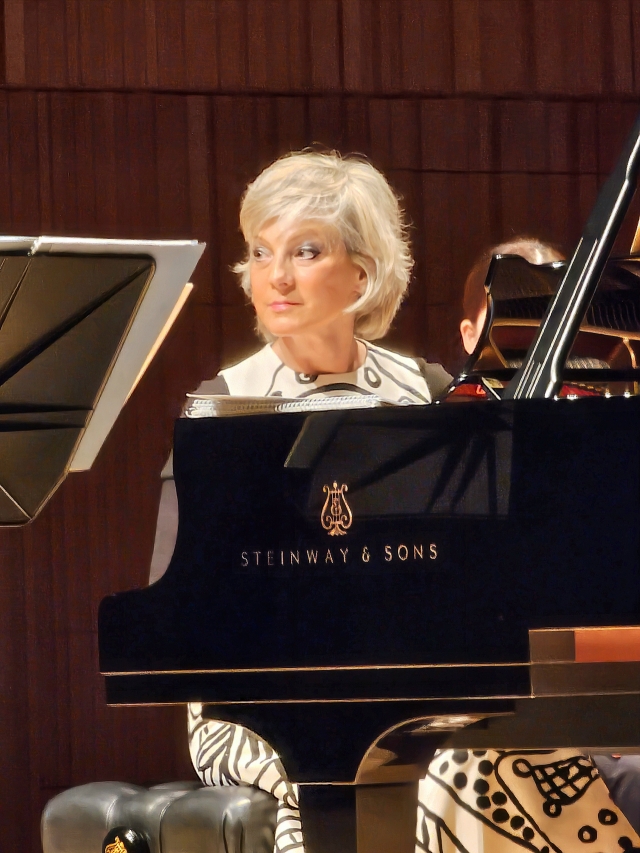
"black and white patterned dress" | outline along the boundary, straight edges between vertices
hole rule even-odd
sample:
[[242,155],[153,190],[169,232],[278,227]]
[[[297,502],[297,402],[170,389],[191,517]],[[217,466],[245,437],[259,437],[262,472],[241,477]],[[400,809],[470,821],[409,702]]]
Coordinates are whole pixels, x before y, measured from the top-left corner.
[[588,853],[627,853],[640,850],[640,837],[614,802],[593,761],[573,748],[549,751],[495,750],[445,750],[437,753],[424,780],[420,782],[416,853],[521,853],[526,850],[536,853],[575,853],[582,850]]
[[351,373],[310,375],[296,372],[284,364],[269,345],[234,366],[221,371],[215,379],[203,383],[197,391],[204,394],[229,394],[233,396],[277,396],[302,399],[323,396],[374,395],[388,401],[403,404],[427,404],[448,385],[451,378],[439,364],[427,364],[424,360],[406,357],[366,342],[366,357],[361,367]]

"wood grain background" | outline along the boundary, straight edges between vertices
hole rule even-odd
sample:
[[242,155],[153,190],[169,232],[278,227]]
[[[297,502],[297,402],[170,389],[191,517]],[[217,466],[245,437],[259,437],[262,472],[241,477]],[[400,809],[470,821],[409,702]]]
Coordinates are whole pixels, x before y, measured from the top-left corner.
[[[91,472],[70,476],[39,519],[26,530],[0,530],[0,848],[39,852],[38,819],[46,799],[69,786],[100,779],[124,779],[140,783],[190,777],[183,708],[107,709],[97,663],[96,612],[103,595],[145,584],[151,551],[160,469],[170,445],[172,424],[185,392],[255,346],[251,318],[229,268],[243,250],[236,219],[239,199],[246,182],[278,154],[314,143],[365,154],[388,175],[410,215],[417,264],[411,294],[388,340],[395,346],[456,368],[461,359],[457,332],[463,277],[476,255],[484,246],[524,232],[571,247],[636,115],[640,90],[640,5],[632,0],[5,0],[0,5],[0,232],[155,238],[197,237],[209,245],[194,277],[198,288],[145,378],[125,408]],[[631,217],[620,236],[620,249],[628,248],[635,225]]]

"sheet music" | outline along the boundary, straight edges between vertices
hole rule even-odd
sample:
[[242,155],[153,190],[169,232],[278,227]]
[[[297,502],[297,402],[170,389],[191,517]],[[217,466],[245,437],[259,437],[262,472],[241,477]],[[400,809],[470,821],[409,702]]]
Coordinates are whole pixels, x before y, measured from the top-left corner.
[[316,412],[349,409],[369,409],[384,406],[402,405],[385,400],[375,395],[357,395],[327,396],[310,398],[258,397],[234,397],[227,395],[209,395],[187,394],[190,403],[185,411],[185,416],[194,419],[198,418],[223,417],[258,414],[272,414],[298,412]]

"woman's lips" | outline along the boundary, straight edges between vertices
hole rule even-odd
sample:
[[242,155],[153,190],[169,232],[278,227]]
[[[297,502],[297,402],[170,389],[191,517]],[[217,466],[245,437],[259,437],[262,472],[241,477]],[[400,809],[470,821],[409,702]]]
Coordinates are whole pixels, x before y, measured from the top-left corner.
[[286,310],[291,307],[298,305],[300,303],[296,303],[285,301],[279,301],[270,303],[268,307],[275,312],[282,312]]

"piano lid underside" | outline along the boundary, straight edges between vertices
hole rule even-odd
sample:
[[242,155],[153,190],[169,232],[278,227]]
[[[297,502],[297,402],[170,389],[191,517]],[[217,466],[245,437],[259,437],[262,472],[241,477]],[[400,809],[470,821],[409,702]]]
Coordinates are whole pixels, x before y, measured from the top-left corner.
[[[596,390],[613,394],[638,393],[640,353],[640,258],[636,255],[609,260],[606,265],[595,295],[585,315],[566,365],[565,380]],[[542,318],[566,270],[566,262],[535,265],[516,255],[499,255],[491,262],[485,286],[490,296],[491,311],[487,318],[478,347],[468,361],[462,374],[508,381],[519,367],[532,344]]]

